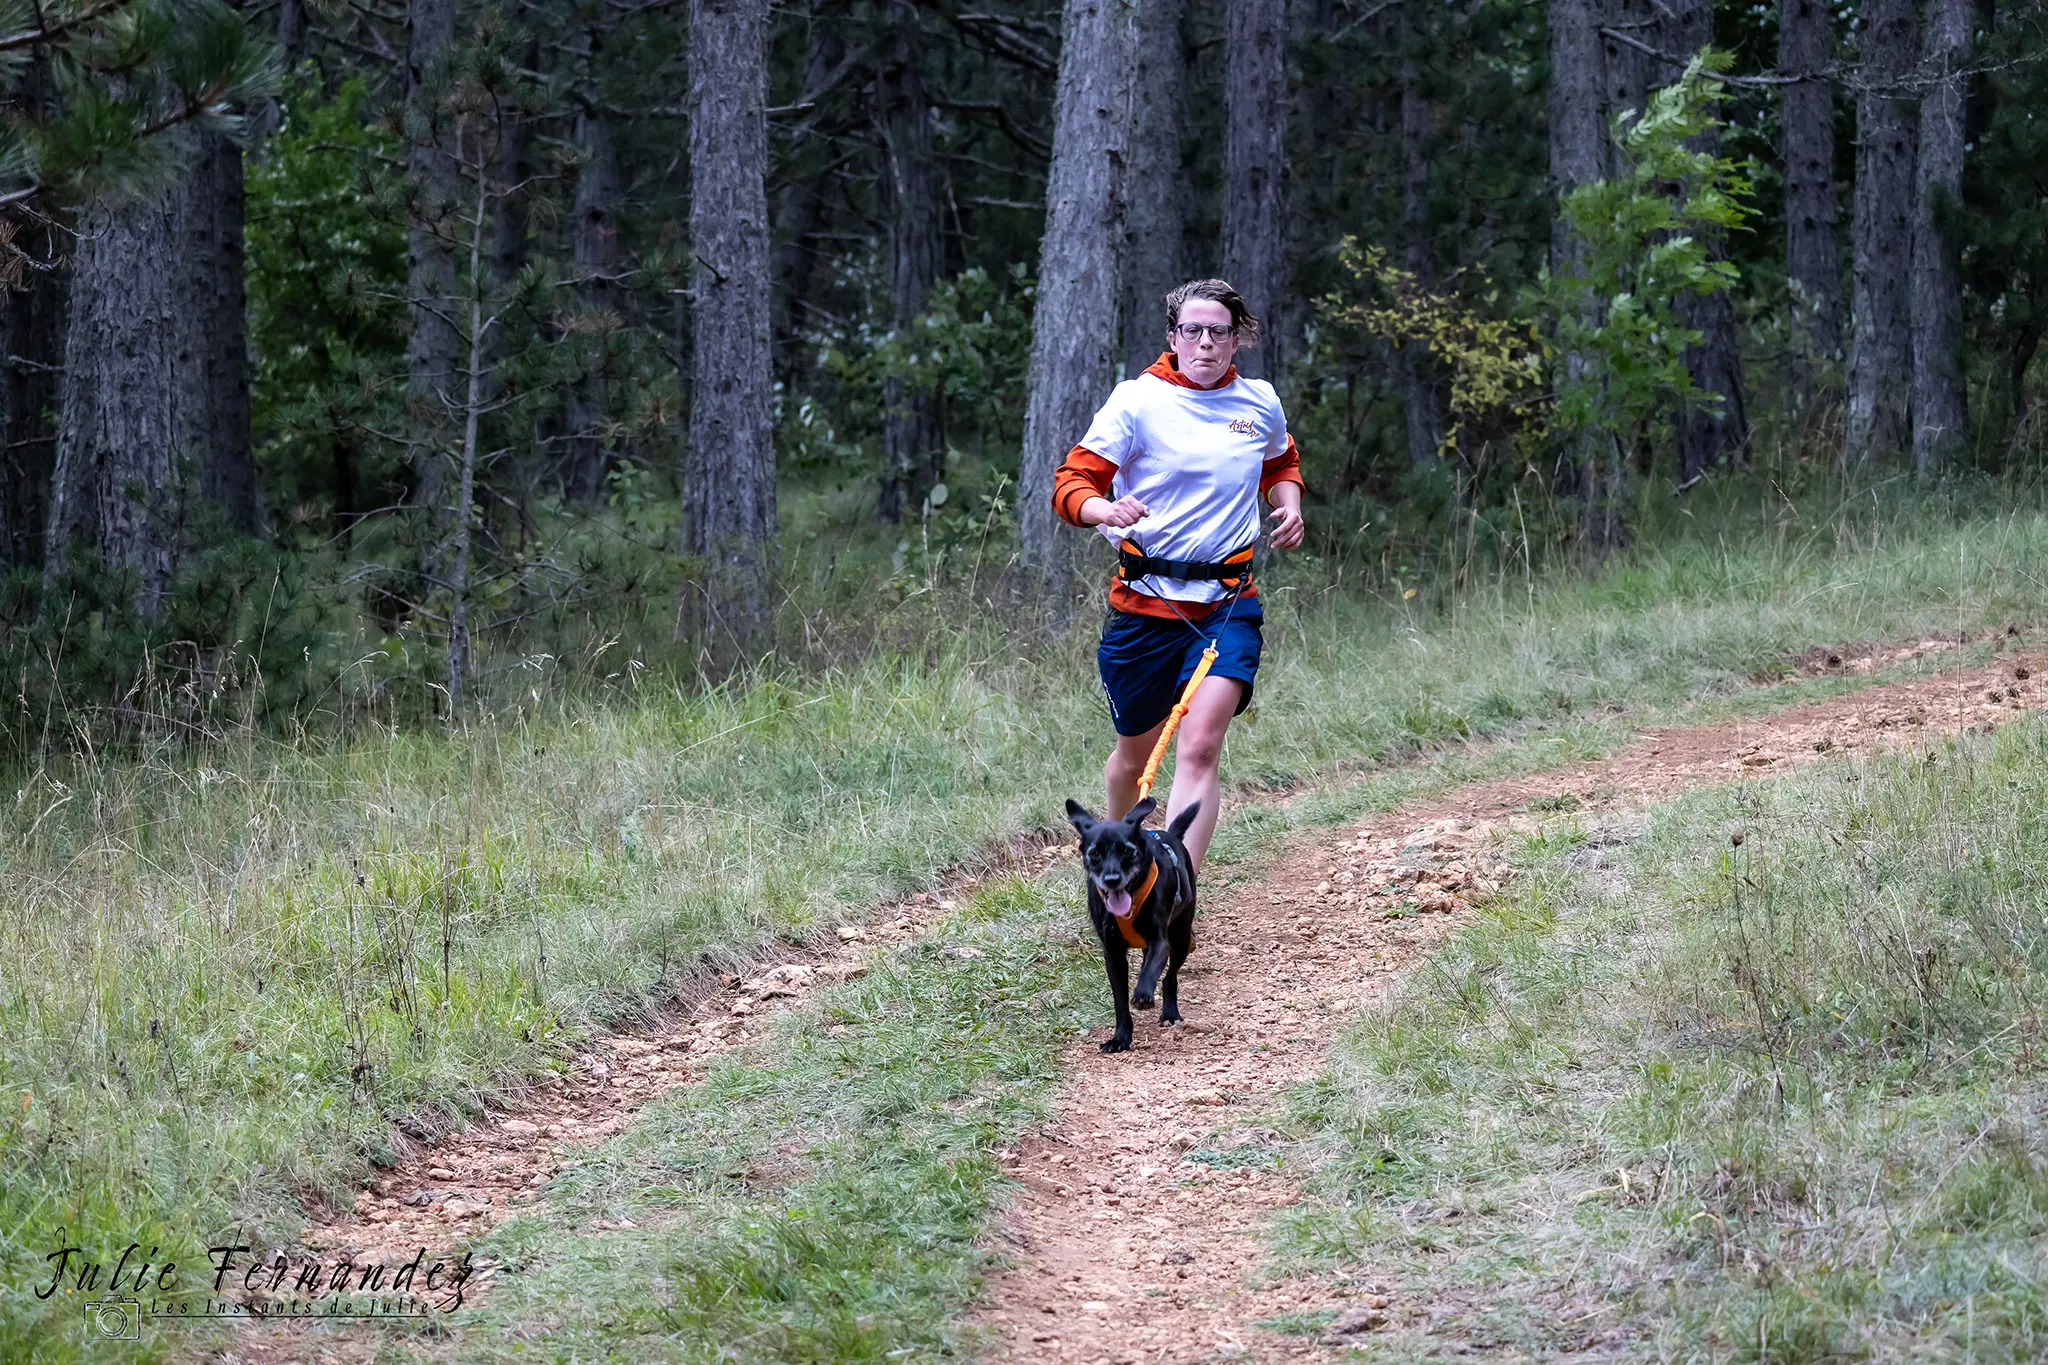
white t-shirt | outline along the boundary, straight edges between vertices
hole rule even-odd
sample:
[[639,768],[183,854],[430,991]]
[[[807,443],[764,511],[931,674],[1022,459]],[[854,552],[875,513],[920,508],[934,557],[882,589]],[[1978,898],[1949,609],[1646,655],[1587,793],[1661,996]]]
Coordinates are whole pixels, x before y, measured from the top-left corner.
[[[1259,487],[1264,463],[1286,452],[1288,438],[1283,408],[1270,382],[1240,376],[1216,389],[1187,388],[1148,372],[1118,384],[1079,444],[1119,468],[1112,485],[1115,498],[1135,496],[1149,508],[1147,516],[1130,528],[1097,527],[1113,544],[1128,539],[1152,557],[1215,563],[1252,544],[1260,528]],[[1227,591],[1217,581],[1172,579],[1154,575],[1135,580],[1129,586],[1146,595],[1193,602],[1217,601]]]

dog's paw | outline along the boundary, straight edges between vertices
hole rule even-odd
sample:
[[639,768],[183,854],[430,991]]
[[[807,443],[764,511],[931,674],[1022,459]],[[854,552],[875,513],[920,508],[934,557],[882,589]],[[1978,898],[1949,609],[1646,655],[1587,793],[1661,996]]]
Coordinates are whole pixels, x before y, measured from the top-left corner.
[[1130,1003],[1132,1008],[1138,1010],[1151,1010],[1155,1004],[1155,997],[1149,994],[1133,994]]
[[1131,1046],[1129,1038],[1120,1036],[1111,1038],[1100,1045],[1102,1053],[1121,1053],[1129,1050]]
[[1161,1012],[1160,1021],[1161,1027],[1168,1027],[1182,1022],[1182,1016],[1176,1007],[1170,1007]]

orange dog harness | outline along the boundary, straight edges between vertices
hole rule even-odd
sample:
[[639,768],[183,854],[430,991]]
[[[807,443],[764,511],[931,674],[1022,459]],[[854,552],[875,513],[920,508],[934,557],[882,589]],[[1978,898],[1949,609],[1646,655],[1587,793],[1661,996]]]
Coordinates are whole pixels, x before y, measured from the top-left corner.
[[1142,950],[1147,946],[1144,938],[1136,929],[1133,921],[1137,912],[1149,899],[1158,877],[1158,864],[1156,859],[1151,865],[1144,880],[1131,897],[1131,914],[1123,916],[1112,915],[1122,936],[1129,947]]

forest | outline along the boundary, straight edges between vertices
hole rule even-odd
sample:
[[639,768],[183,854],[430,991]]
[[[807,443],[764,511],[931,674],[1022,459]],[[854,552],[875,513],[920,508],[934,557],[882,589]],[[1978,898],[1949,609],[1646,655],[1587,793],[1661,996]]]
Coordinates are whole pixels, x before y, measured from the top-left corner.
[[466,696],[616,634],[635,664],[715,679],[742,661],[804,656],[803,612],[943,580],[1009,618],[1090,576],[1047,508],[1050,473],[1111,385],[1159,355],[1164,291],[1190,275],[1233,279],[1267,321],[1244,369],[1279,383],[1306,462],[1313,561],[1380,580],[1598,557],[1655,527],[1703,483],[1769,465],[1796,479],[2026,475],[2041,450],[2030,373],[2046,325],[2039,7],[1409,4],[958,6],[455,5],[130,3],[25,9],[6,43],[6,455],[0,643],[19,698],[6,730],[16,755],[47,744],[50,714],[132,728],[234,697],[243,717],[459,716]]
[[[0,1015],[0,1362],[289,1362],[1390,1361],[2023,1362],[2048,1347],[2048,478],[2048,5],[2003,0],[0,0]],[[1054,480],[1112,393],[1169,350],[1168,292],[1210,277],[1235,285],[1259,320],[1237,373],[1272,384],[1299,455],[1304,543],[1257,543],[1264,651],[1255,696],[1210,755],[1220,801],[1179,1020],[1143,1017],[1118,1053],[1068,800],[1102,802],[1115,703],[1097,679],[1111,547],[1063,521]],[[1185,731],[1157,781],[1194,772]]]

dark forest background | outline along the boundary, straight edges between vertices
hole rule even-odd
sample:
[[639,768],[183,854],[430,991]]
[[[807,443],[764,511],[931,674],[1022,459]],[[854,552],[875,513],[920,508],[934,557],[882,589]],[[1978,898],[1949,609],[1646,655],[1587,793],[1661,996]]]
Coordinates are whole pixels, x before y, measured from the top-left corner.
[[1660,533],[1717,482],[1778,490],[2028,481],[2045,457],[2036,358],[2048,315],[2048,81],[2037,0],[1700,1],[1148,0],[790,3],[755,0],[268,0],[72,0],[0,6],[0,283],[5,283],[0,628],[8,751],[142,726],[198,726],[221,711],[271,719],[451,717],[577,657],[599,683],[649,669],[714,681],[737,666],[873,645],[872,604],[929,590],[967,610],[1034,618],[1094,590],[1101,567],[1046,508],[1052,469],[1115,381],[1162,349],[1161,294],[1186,276],[1224,274],[1246,291],[1269,336],[1242,364],[1280,384],[1305,459],[1311,546],[1290,571],[1389,586],[1574,563]]

